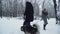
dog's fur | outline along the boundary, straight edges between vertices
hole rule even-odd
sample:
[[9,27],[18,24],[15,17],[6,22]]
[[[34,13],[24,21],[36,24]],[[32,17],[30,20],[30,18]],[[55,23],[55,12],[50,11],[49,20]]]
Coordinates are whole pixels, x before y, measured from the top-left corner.
[[26,26],[22,26],[21,28],[21,32],[22,31],[26,34],[37,34],[38,30],[38,26],[35,24],[34,23],[31,31],[28,31],[28,28]]

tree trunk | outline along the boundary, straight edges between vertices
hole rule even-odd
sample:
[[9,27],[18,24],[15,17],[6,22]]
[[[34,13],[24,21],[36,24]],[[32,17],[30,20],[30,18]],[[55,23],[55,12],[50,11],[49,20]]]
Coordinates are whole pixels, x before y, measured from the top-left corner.
[[56,21],[57,19],[57,13],[56,6],[57,8],[56,0],[53,0],[54,5],[55,15]]
[[0,0],[0,15],[2,19],[2,2],[1,1],[3,0]]
[[42,9],[44,9],[44,6],[45,0],[43,2]]

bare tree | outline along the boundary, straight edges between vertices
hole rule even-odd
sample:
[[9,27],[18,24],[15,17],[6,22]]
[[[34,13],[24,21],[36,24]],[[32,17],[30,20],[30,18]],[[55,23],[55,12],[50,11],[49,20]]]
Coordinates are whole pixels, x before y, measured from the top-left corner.
[[14,10],[13,17],[16,17],[17,15],[17,0],[14,0]]
[[56,21],[57,19],[57,9],[56,11],[57,5],[56,0],[53,0],[54,5],[55,15]]
[[0,0],[0,15],[2,19],[2,0]]
[[42,10],[44,7],[45,0],[44,0],[42,6]]

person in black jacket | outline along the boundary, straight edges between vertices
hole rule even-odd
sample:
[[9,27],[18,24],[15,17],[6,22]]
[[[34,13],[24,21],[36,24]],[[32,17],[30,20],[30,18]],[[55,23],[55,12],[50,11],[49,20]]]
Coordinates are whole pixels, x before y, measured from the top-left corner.
[[26,6],[24,14],[25,22],[24,20],[23,26],[27,26],[29,29],[31,27],[30,22],[32,22],[34,18],[34,12],[32,4],[30,2],[26,2]]

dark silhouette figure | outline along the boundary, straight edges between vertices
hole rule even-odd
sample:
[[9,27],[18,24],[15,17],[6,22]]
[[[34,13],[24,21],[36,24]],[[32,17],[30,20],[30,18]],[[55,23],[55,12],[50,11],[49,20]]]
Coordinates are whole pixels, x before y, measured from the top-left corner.
[[30,22],[33,21],[34,16],[33,18],[34,13],[32,4],[30,2],[26,2],[26,6],[24,15],[25,21],[23,25],[30,26]]
[[42,18],[44,22],[44,26],[43,27],[45,31],[46,29],[45,28],[48,23],[47,20],[48,15],[47,17],[48,14],[47,9],[44,8],[42,11]]
[[34,17],[34,13],[32,4],[30,2],[26,2],[26,6],[24,14],[24,18],[25,20],[23,24],[24,28],[25,26],[27,31],[32,31],[32,27],[33,28],[30,24],[30,22],[32,22],[34,18],[33,15]]

